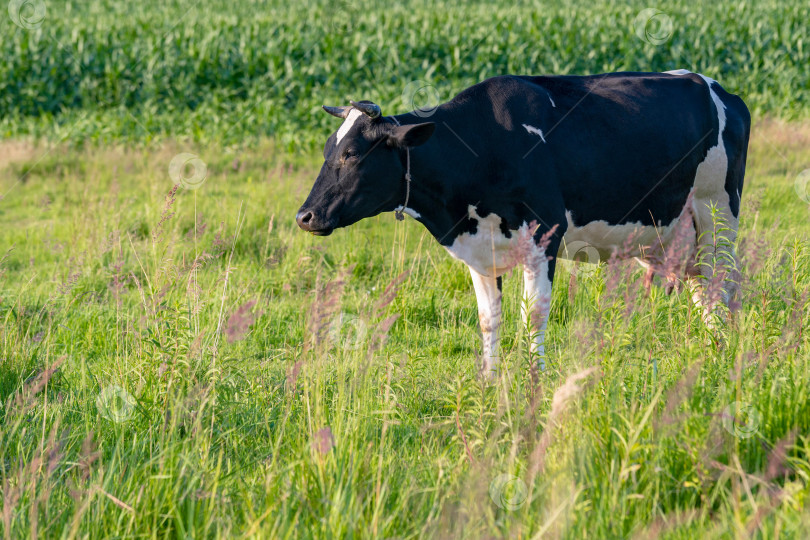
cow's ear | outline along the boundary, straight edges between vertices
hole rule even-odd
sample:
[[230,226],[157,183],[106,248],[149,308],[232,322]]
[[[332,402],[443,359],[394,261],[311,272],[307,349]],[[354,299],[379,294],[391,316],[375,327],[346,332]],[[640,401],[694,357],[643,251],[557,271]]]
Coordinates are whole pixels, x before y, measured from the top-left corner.
[[389,136],[389,144],[398,147],[413,147],[423,145],[431,136],[435,129],[435,124],[431,122],[418,124],[398,126],[393,129]]

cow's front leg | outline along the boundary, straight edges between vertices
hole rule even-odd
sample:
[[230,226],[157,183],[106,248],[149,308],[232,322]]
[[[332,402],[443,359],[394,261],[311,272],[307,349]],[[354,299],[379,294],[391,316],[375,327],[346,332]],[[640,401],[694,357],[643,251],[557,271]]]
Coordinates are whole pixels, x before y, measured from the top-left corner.
[[544,343],[550,309],[554,266],[554,261],[549,261],[546,256],[532,258],[524,264],[524,288],[521,312],[524,327],[529,329],[531,342],[530,349],[533,358],[537,358],[540,370],[544,371],[546,367],[546,359]]
[[497,375],[499,348],[499,328],[501,320],[501,291],[498,285],[498,278],[494,277],[484,276],[470,268],[475,292],[477,297],[479,321],[483,339],[483,348],[482,363],[480,372],[486,379],[494,379]]

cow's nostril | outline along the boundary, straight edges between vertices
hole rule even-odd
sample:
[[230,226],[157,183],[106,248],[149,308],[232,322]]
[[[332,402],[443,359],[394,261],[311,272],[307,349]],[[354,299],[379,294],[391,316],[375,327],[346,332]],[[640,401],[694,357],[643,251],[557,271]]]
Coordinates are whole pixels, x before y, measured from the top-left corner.
[[296,218],[298,225],[303,229],[308,230],[310,222],[311,222],[314,214],[310,211],[302,211],[297,214]]

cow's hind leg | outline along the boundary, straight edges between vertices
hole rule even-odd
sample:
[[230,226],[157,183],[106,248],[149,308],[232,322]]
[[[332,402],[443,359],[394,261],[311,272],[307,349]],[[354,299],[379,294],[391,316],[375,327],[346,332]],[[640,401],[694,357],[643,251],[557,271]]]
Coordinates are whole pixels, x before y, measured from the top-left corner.
[[709,84],[710,95],[718,115],[718,137],[716,146],[710,148],[704,160],[697,168],[694,187],[693,212],[698,238],[697,272],[700,276],[701,286],[693,290],[693,297],[704,310],[704,315],[711,325],[717,307],[721,302],[728,307],[733,300],[739,284],[739,265],[734,247],[737,237],[739,209],[744,177],[748,138],[750,127],[750,116],[745,106],[739,98],[726,93],[713,81],[706,79]]
[[488,379],[492,379],[497,376],[497,372],[499,356],[499,328],[501,320],[501,291],[498,282],[500,278],[484,276],[470,268],[478,305],[479,322],[483,340],[483,352],[480,372],[482,376]]
[[697,233],[697,259],[690,285],[693,300],[703,311],[703,318],[709,327],[713,327],[719,303],[729,307],[736,295],[739,284],[739,263],[735,248],[738,226],[738,219],[734,217],[727,206],[715,205],[715,212],[711,210],[712,202],[695,200],[695,218]]
[[[727,159],[726,171],[707,169],[708,182],[699,175],[696,179],[697,191],[694,202],[696,224],[700,235],[698,242],[699,248],[706,246],[698,262],[701,273],[704,277],[704,301],[710,312],[719,301],[731,308],[735,302],[741,278],[739,261],[735,250],[750,128],[750,116],[746,107],[738,97],[725,94],[726,109],[720,116],[722,135],[717,144]],[[718,99],[713,90],[712,95],[719,109]],[[711,212],[712,203],[716,210]],[[713,262],[711,266],[707,265],[707,261]]]

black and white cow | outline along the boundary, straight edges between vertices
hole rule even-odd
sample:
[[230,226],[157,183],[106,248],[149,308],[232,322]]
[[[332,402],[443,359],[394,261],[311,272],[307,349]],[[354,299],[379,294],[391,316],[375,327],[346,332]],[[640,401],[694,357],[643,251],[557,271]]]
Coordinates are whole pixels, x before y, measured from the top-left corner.
[[[718,215],[726,222],[723,234],[730,258],[736,260],[734,252],[751,119],[743,101],[706,76],[680,70],[663,73],[614,73],[590,76],[499,76],[474,85],[434,110],[428,119],[422,110],[386,118],[377,105],[367,101],[323,109],[345,121],[326,142],[322,169],[296,220],[301,228],[317,235],[328,235],[335,229],[387,211],[405,212],[423,224],[450,254],[468,265],[476,292],[483,342],[483,373],[490,377],[497,369],[501,307],[500,276],[512,266],[510,255],[522,234],[547,243],[530,242],[536,252],[524,258],[524,302],[538,312],[533,347],[544,368],[544,338],[556,258],[563,245],[584,241],[605,259],[632,239],[632,256],[643,259],[649,245],[666,246],[684,215],[694,222],[694,243],[707,258],[718,243],[709,233]],[[724,278],[724,302],[735,292],[734,279]],[[704,263],[700,269],[703,280],[711,278],[711,267]]]

